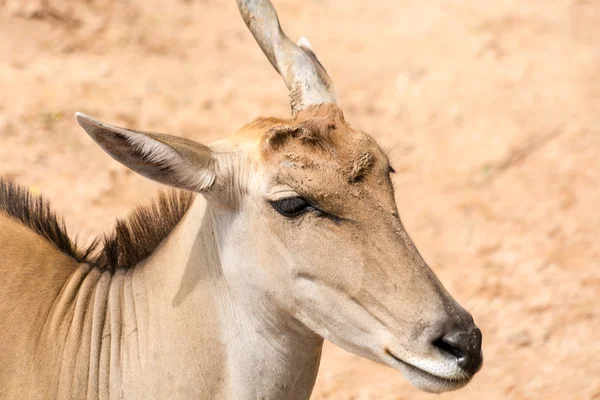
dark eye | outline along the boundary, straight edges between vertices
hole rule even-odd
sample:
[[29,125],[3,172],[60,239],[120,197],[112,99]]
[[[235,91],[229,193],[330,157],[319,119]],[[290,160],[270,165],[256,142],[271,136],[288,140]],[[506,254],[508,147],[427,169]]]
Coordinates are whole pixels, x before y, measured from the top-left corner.
[[396,172],[392,166],[390,164],[389,168],[389,172],[390,174],[392,173],[396,173]]
[[296,217],[304,213],[315,209],[304,199],[300,197],[292,197],[274,201],[269,202],[275,210],[279,213],[287,217],[291,218]]

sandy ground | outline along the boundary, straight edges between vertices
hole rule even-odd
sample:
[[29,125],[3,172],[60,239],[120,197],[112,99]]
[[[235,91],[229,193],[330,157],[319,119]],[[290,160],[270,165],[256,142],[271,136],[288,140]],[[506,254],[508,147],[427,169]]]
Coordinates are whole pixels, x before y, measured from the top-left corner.
[[[440,396],[419,393],[398,373],[327,345],[313,399],[585,399],[600,398],[600,311],[598,305],[600,285],[600,185],[600,1],[520,1],[381,0],[279,0],[275,2],[290,37],[308,36],[335,83],[348,120],[375,136],[384,147],[392,148],[397,198],[403,220],[415,242],[452,294],[473,313],[484,334],[485,367],[467,389]],[[231,134],[244,123],[260,115],[288,116],[286,89],[246,31],[233,0],[0,0],[0,173],[49,196],[72,230],[88,236],[107,229],[134,204],[153,195],[159,186],[128,171],[105,155],[77,126],[71,115],[77,110],[118,125],[177,134],[207,143]]]

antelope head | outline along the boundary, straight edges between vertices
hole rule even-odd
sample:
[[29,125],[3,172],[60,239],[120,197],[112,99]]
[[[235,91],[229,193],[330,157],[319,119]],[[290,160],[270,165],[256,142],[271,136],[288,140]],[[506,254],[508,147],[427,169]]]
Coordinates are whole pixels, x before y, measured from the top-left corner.
[[282,31],[274,8],[269,0],[237,0],[239,9],[246,24],[270,62],[289,88],[292,119],[261,118],[245,126],[234,136],[208,146],[167,135],[143,133],[110,126],[79,114],[78,120],[95,141],[117,160],[143,175],[162,183],[203,194],[220,227],[221,263],[231,289],[247,295],[249,307],[264,304],[286,315],[299,326],[352,352],[400,370],[410,382],[423,390],[437,392],[456,389],[466,385],[482,365],[481,334],[470,314],[452,298],[423,259],[403,226],[396,205],[390,175],[393,171],[385,154],[370,135],[349,125],[336,103],[330,78],[305,39],[295,44]]

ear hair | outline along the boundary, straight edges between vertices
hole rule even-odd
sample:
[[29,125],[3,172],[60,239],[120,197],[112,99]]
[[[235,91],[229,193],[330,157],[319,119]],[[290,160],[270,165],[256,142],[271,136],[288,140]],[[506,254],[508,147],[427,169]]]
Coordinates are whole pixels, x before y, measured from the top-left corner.
[[216,180],[215,161],[211,149],[198,143],[178,137],[162,134],[138,132],[105,124],[78,112],[76,118],[78,122],[94,141],[114,159],[136,172],[144,176],[164,184],[192,191],[203,192],[209,190]]

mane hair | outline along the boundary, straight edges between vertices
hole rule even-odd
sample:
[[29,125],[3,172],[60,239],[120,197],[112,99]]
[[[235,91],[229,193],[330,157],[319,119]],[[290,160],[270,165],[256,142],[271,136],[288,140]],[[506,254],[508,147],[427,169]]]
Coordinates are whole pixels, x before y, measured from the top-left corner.
[[91,257],[90,263],[101,268],[107,268],[113,271],[117,269],[129,269],[150,256],[158,246],[171,232],[183,217],[190,207],[195,197],[194,193],[181,190],[171,190],[164,192],[160,192],[158,198],[147,205],[136,207],[127,217],[117,220],[115,228],[111,234],[104,237],[100,250]]
[[181,220],[192,204],[195,194],[186,191],[172,190],[160,193],[157,199],[145,206],[138,206],[125,218],[117,220],[115,228],[112,233],[105,235],[103,239],[96,239],[88,247],[81,247],[68,234],[63,220],[52,210],[48,201],[41,196],[31,194],[27,189],[8,180],[0,179],[0,212],[16,220],[55,246],[59,250],[81,263],[86,263],[94,267],[114,272],[118,269],[130,269],[150,256]]
[[53,244],[62,252],[72,257],[78,262],[85,262],[89,258],[97,243],[96,241],[86,248],[81,248],[77,246],[76,242],[69,237],[63,220],[56,215],[51,209],[49,203],[41,196],[37,196],[30,193],[26,188],[16,185],[14,182],[0,179],[0,212],[12,217],[37,234]]

